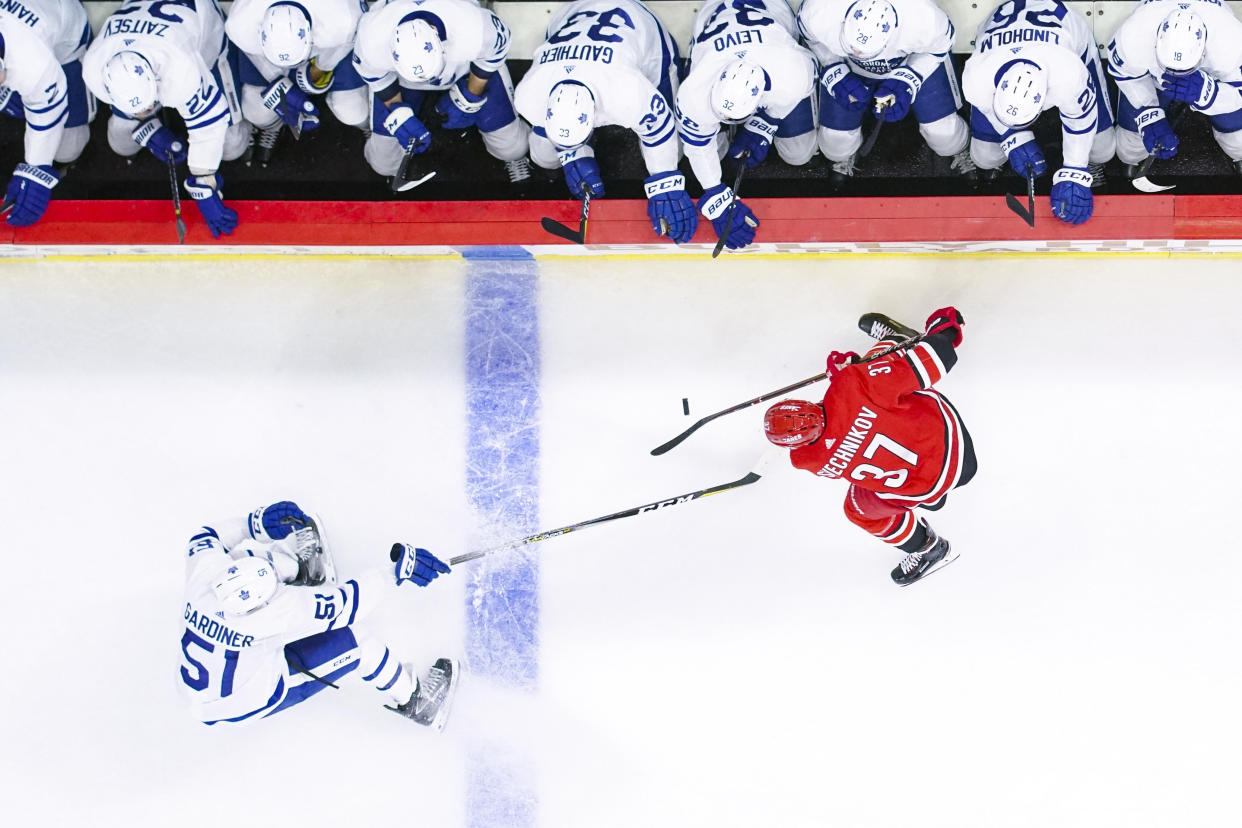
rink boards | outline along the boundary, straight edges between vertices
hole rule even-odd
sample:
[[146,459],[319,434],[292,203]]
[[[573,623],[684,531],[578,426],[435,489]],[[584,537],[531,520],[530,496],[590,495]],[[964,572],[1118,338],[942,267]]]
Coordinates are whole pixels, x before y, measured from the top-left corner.
[[[757,245],[729,256],[773,252],[971,250],[1175,249],[1228,250],[1242,237],[1242,196],[1123,195],[1097,197],[1094,217],[1076,228],[1052,217],[1046,196],[1036,197],[1033,229],[1009,209],[1002,197],[757,199],[749,202],[761,220]],[[396,252],[412,247],[423,253],[471,245],[515,245],[580,249],[543,231],[539,221],[546,216],[577,230],[579,204],[567,201],[435,202],[230,202],[242,220],[235,234],[215,241],[195,211],[186,212],[186,247],[273,246],[330,252],[333,247],[357,254]],[[175,246],[177,239],[170,201],[52,201],[43,220],[28,229],[0,225],[0,241],[17,246]],[[702,253],[716,243],[710,222],[701,220],[693,244],[678,246],[661,240],[652,232],[644,200],[605,200],[592,202],[586,244],[612,246],[613,252]]]

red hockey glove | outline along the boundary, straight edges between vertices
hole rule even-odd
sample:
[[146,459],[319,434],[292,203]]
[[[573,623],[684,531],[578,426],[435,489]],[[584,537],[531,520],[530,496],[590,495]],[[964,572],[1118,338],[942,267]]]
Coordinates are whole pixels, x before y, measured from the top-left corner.
[[954,348],[959,346],[963,338],[962,326],[964,325],[964,319],[959,311],[951,306],[947,306],[932,313],[928,318],[926,324],[926,335],[929,337],[947,331],[953,331],[954,337],[952,344]]
[[834,379],[843,368],[858,361],[859,357],[857,353],[833,351],[828,357],[826,371],[830,378]]

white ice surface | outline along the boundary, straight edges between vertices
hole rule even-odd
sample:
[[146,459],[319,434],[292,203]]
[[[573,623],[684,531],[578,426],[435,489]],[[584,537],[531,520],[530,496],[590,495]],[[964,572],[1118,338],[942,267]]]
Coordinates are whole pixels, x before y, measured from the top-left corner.
[[[953,302],[968,318],[960,363],[943,385],[975,437],[980,474],[929,519],[962,553],[958,562],[925,583],[900,591],[887,578],[898,557],[848,523],[840,510],[845,486],[782,467],[749,488],[550,540],[534,551],[541,566],[540,685],[532,695],[464,682],[449,731],[436,738],[378,708],[366,691],[329,692],[247,729],[210,729],[189,720],[177,694],[183,542],[199,524],[289,496],[321,512],[345,574],[380,561],[392,540],[411,540],[449,557],[462,552],[471,523],[464,483],[463,264],[459,262],[0,262],[0,548],[5,667],[0,683],[0,822],[25,826],[465,825],[469,745],[482,739],[532,759],[539,826],[954,828],[1238,826],[1242,606],[1233,490],[1242,458],[1238,261],[1230,258],[897,258],[737,261],[541,261],[542,392],[541,527],[552,528],[740,477],[762,453],[761,405],[711,424],[663,458],[647,452],[702,415],[821,371],[828,350],[867,344],[853,326],[860,312],[879,309],[917,325],[930,310]],[[466,578],[451,576],[382,610],[371,626],[408,658],[423,662],[462,647]]]

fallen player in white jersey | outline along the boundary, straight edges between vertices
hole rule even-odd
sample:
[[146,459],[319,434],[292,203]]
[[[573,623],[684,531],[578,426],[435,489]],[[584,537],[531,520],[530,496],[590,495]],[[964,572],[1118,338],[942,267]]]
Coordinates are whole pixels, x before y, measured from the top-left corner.
[[441,658],[420,678],[384,644],[357,627],[374,607],[408,581],[423,587],[450,568],[430,553],[406,544],[394,544],[389,556],[394,565],[375,568],[339,584],[319,523],[293,502],[283,501],[254,511],[248,516],[201,527],[188,542],[180,680],[194,716],[208,725],[251,722],[283,711],[342,681],[357,681],[376,689],[389,710],[437,730],[444,727],[460,671],[452,658]]

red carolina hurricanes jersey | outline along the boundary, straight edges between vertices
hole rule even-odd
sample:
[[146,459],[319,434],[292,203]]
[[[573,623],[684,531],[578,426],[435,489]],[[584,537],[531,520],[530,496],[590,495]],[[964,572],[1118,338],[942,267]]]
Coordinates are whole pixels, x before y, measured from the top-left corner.
[[[914,346],[875,360],[851,365],[841,370],[823,396],[827,427],[818,441],[792,450],[790,456],[794,466],[828,478],[843,478],[886,499],[904,502],[929,502],[939,499],[957,483],[963,464],[962,422],[953,406],[931,386],[945,375],[957,359],[949,336],[935,335]],[[890,341],[879,342],[870,353],[892,346]]]

